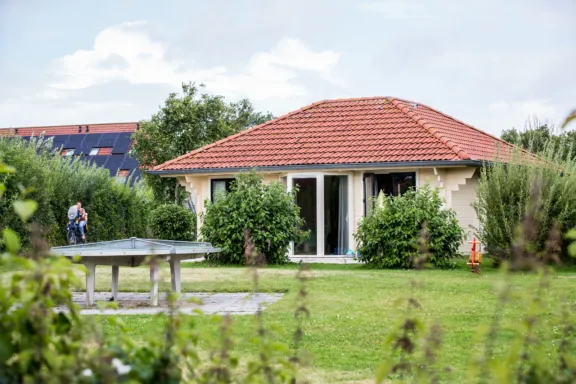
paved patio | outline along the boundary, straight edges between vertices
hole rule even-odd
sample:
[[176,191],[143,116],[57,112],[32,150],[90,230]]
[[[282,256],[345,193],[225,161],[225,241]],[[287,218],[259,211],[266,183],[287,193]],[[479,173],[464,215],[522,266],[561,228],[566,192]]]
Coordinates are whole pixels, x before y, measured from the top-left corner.
[[[314,256],[290,256],[290,261],[298,263],[300,262],[307,263],[317,263],[340,264],[356,264],[361,263],[353,257],[349,256],[324,256],[320,257]],[[201,262],[205,260],[203,257],[198,259],[188,260],[184,260],[183,263],[194,262]]]
[[[259,309],[263,310],[283,297],[283,293],[185,293],[181,295],[179,312],[186,314],[190,314],[199,309],[206,314],[219,314],[244,315],[255,314]],[[90,315],[150,315],[168,311],[166,304],[166,294],[159,294],[159,307],[149,307],[150,293],[119,292],[118,297],[119,310],[109,309],[85,308],[81,309],[81,314]],[[73,301],[81,307],[85,307],[86,300],[85,293],[73,293]],[[98,292],[94,294],[96,301],[110,302],[111,293],[103,292]],[[188,303],[187,299],[196,298],[201,300],[202,304]],[[60,307],[56,310],[66,311],[66,307]]]

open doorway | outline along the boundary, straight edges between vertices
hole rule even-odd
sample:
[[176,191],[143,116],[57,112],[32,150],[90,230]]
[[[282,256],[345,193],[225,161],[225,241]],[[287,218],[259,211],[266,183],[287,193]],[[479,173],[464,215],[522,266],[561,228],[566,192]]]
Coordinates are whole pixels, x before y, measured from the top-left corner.
[[310,237],[306,242],[294,244],[294,255],[317,255],[317,182],[316,178],[295,178],[293,181],[293,185],[299,188],[296,194],[296,201],[300,209],[300,215],[305,221],[303,229],[310,231]]
[[329,255],[345,255],[349,248],[348,241],[348,176],[324,176],[324,234],[325,238],[324,245],[325,245],[324,254]]

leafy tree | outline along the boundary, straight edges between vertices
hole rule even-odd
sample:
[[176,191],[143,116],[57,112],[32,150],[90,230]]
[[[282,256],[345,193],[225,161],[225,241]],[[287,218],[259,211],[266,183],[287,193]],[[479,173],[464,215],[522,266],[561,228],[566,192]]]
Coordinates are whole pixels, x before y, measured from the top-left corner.
[[[143,121],[135,135],[134,151],[138,160],[144,167],[149,168],[167,161],[251,127],[267,121],[274,117],[269,113],[255,112],[253,106],[249,100],[244,99],[234,103],[225,102],[224,97],[200,93],[200,87],[192,83],[182,84],[182,94],[171,93],[166,100],[164,106],[147,121]],[[168,203],[180,203],[186,193],[178,188],[177,180],[173,178],[161,178],[155,175],[144,174],[146,181],[152,187],[156,200]]]
[[553,133],[548,125],[545,124],[540,126],[523,130],[518,130],[514,128],[502,132],[501,138],[510,143],[515,144],[534,153],[539,153],[543,151],[546,144],[550,139]]
[[501,135],[502,139],[508,142],[519,146],[533,153],[542,154],[548,145],[560,146],[567,149],[572,157],[576,156],[576,131],[559,131],[551,123],[543,123],[535,119],[531,119],[527,124],[525,128],[521,130],[514,128],[508,130],[504,130]]

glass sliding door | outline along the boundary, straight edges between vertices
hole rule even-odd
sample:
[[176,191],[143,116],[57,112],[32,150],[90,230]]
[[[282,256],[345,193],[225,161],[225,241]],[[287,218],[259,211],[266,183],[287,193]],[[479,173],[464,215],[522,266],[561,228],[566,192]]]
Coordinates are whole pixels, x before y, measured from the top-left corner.
[[310,231],[310,237],[305,243],[294,244],[294,255],[317,255],[317,237],[318,233],[317,228],[317,178],[293,178],[293,186],[298,187],[298,191],[296,195],[296,201],[300,209],[300,215],[305,221],[303,229]]
[[349,248],[348,223],[348,176],[324,176],[324,254],[329,255],[345,255]]

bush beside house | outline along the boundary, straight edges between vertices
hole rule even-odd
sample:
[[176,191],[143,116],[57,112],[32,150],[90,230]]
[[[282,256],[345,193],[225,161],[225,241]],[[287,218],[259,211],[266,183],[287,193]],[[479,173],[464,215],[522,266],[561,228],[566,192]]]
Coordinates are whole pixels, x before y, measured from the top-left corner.
[[[550,231],[555,225],[563,234],[576,226],[576,165],[576,161],[571,157],[572,149],[570,145],[565,145],[554,140],[547,143],[539,155],[540,159],[536,161],[518,149],[511,155],[506,164],[500,161],[495,161],[489,166],[483,168],[477,193],[477,200],[474,205],[480,224],[478,235],[485,247],[486,252],[498,261],[508,260],[512,258],[512,246],[520,225],[526,218],[529,208],[529,203],[538,204],[535,217],[530,218],[533,222],[531,230],[536,232],[530,245],[536,255],[543,254],[546,249]],[[562,254],[563,261],[570,260],[564,243]]]
[[192,241],[196,240],[196,217],[191,211],[182,206],[171,204],[164,204],[152,210],[150,214],[149,225],[151,231],[154,238],[167,240]]
[[288,262],[288,248],[291,241],[299,241],[304,234],[300,231],[304,221],[300,218],[300,209],[295,201],[295,191],[287,193],[285,185],[277,181],[266,185],[263,182],[263,176],[254,172],[240,174],[232,184],[229,192],[216,196],[215,201],[208,204],[203,218],[203,225],[201,231],[203,239],[222,249],[221,253],[217,255],[209,255],[207,260],[230,264],[245,264],[244,248],[245,244],[244,230],[249,229],[255,247],[266,259],[268,264],[280,264]]
[[385,196],[381,194],[375,203],[372,212],[366,217],[361,220],[355,237],[358,243],[359,260],[377,268],[413,268],[413,260],[418,254],[419,238],[423,235],[422,230],[424,225],[427,249],[429,255],[428,262],[437,267],[450,267],[450,260],[458,255],[458,247],[462,242],[464,233],[459,224],[454,211],[450,209],[443,209],[443,203],[438,190],[425,186],[415,190],[411,189],[403,195],[397,196]]

